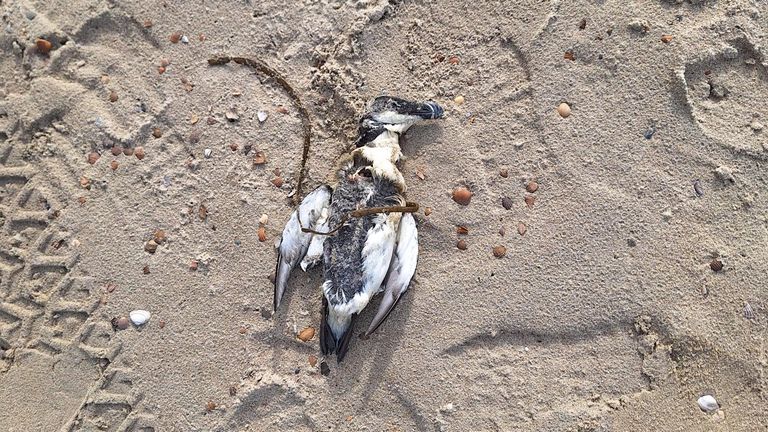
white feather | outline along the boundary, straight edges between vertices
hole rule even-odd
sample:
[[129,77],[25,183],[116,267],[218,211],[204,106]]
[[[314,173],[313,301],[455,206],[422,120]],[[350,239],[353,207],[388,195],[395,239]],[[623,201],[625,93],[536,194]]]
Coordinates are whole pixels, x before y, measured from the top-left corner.
[[[309,246],[305,255],[300,264],[302,270],[306,272],[310,268],[314,267],[321,261],[324,250],[324,243],[328,237],[324,235],[314,235],[313,233]],[[321,216],[316,223],[314,230],[320,232],[328,232],[328,208],[322,208]]]

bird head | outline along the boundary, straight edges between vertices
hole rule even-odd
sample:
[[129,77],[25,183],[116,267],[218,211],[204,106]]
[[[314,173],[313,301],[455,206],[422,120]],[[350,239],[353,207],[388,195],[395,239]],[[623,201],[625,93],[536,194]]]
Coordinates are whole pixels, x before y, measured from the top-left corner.
[[386,131],[398,133],[403,133],[414,124],[426,120],[442,118],[444,112],[443,108],[433,101],[415,102],[389,96],[381,96],[374,99],[369,105],[367,111],[360,120],[359,137],[356,146],[360,147],[374,140],[382,133]]

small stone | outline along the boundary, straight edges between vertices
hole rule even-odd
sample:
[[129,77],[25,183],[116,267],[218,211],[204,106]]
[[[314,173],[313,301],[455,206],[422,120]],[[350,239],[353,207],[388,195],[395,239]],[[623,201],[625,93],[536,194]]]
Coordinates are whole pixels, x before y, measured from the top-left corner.
[[169,38],[170,42],[175,44],[179,42],[181,40],[182,34],[178,32],[175,32],[171,34]]
[[275,110],[279,113],[283,114],[287,114],[289,113],[288,109],[283,106],[278,106]]
[[264,152],[260,151],[256,151],[253,160],[254,165],[262,165],[266,163],[266,157]]
[[737,182],[733,174],[733,170],[729,167],[725,166],[718,166],[715,171],[716,176],[722,181],[727,184]]
[[432,212],[432,208],[430,207],[426,207],[424,210],[424,214],[425,216],[429,216]]
[[262,214],[260,218],[259,219],[259,223],[262,225],[266,225],[269,219],[267,214]]
[[117,95],[116,91],[112,90],[110,93],[109,97],[109,101],[114,103],[115,102],[119,99],[118,94]]
[[650,24],[648,21],[644,20],[635,20],[629,24],[629,28],[632,30],[641,34],[646,34],[650,29]]
[[698,179],[693,182],[693,187],[696,194],[698,197],[704,196],[704,192],[703,187],[700,181]]
[[750,128],[754,131],[757,132],[761,131],[764,127],[764,125],[758,121],[757,120],[753,120],[750,124]]
[[117,170],[119,165],[117,161],[113,160],[112,162],[111,160],[110,166],[113,171]]
[[264,227],[262,226],[263,227],[259,227],[257,232],[259,241],[262,242],[266,241],[267,237],[266,236],[266,231]]
[[46,54],[50,52],[52,48],[52,45],[50,41],[40,38],[38,38],[35,43],[36,45],[37,51],[41,53],[42,54]]
[[467,244],[465,240],[462,239],[458,241],[456,247],[460,250],[466,250],[467,248]]
[[326,376],[328,376],[330,373],[330,368],[326,362],[324,361],[320,363],[320,365],[321,375]]
[[311,355],[308,357],[308,361],[311,367],[315,367],[317,363],[318,357],[315,355]]
[[151,28],[153,26],[153,22],[150,20],[144,20],[142,25],[143,25],[144,28]]
[[137,159],[142,160],[145,156],[145,152],[143,148],[143,147],[140,146],[135,148],[134,154]]
[[230,148],[233,152],[238,150],[238,144],[234,143],[231,143],[229,146]]
[[448,62],[452,65],[457,65],[461,62],[460,61],[459,57],[454,55],[455,56],[451,56],[448,58]]
[[80,179],[80,186],[86,189],[90,189],[91,183],[90,179],[84,176],[83,175]]
[[161,138],[162,136],[162,131],[160,128],[156,127],[152,129],[152,134],[154,138]]
[[202,219],[202,221],[206,220],[208,214],[208,210],[206,206],[203,204],[201,204],[198,210],[198,215],[201,221]]
[[462,105],[465,101],[465,100],[464,96],[460,95],[459,95],[454,98],[454,103],[457,105]]
[[217,404],[216,403],[212,401],[208,401],[206,404],[206,410],[207,412],[211,412],[215,410],[217,408]]
[[716,272],[720,272],[723,268],[723,262],[716,258],[710,262],[710,267],[712,271]]
[[509,172],[507,168],[503,168],[499,171],[499,175],[503,178],[507,178],[509,174]]
[[231,109],[226,111],[225,116],[226,119],[231,122],[235,122],[239,120],[239,116],[235,110]]
[[112,321],[112,326],[120,330],[125,330],[130,327],[130,322],[128,318],[124,316],[122,316],[118,318],[114,318]]
[[664,43],[668,43],[672,41],[673,37],[670,35],[662,35],[660,40]]
[[235,385],[231,385],[229,388],[229,395],[231,396],[235,396],[237,393],[237,388]]
[[585,29],[587,24],[587,21],[584,17],[580,22],[578,27],[580,31]]
[[501,203],[503,207],[507,210],[509,210],[511,209],[513,205],[513,201],[511,198],[507,197],[504,197],[501,199]]
[[557,107],[557,111],[559,115],[563,118],[568,118],[571,114],[571,109],[569,105],[567,103],[563,102]]
[[493,255],[497,258],[502,258],[506,253],[506,248],[503,246],[498,245],[500,246],[495,246],[493,249]]
[[157,69],[158,74],[162,75],[163,74],[166,72],[166,67],[162,66],[158,66]]
[[167,235],[164,230],[156,230],[153,234],[153,240],[159,245],[164,243],[167,239]]
[[504,235],[505,237],[506,231],[505,229],[502,225],[498,231],[499,235],[503,237]]
[[188,44],[189,42],[189,40],[187,36],[186,35],[182,35],[181,40],[182,43]]
[[566,51],[564,54],[564,59],[572,61],[575,61],[576,58],[573,52],[571,51]]
[[538,189],[538,185],[537,182],[533,181],[530,181],[526,186],[526,188],[527,192],[531,193],[535,193]]
[[527,207],[530,208],[534,208],[535,196],[531,195],[526,195],[524,199],[525,202]]
[[158,244],[153,240],[149,240],[145,245],[144,250],[150,254],[154,254],[158,248]]
[[264,307],[260,309],[260,313],[263,319],[270,319],[272,316],[272,311],[268,308]]
[[713,396],[709,395],[702,395],[697,401],[698,404],[701,410],[710,413],[719,410],[719,404]]
[[123,150],[123,148],[122,147],[118,145],[114,145],[111,149],[111,152],[113,156],[118,156],[122,154]]
[[150,274],[150,270],[149,266],[145,265],[142,270],[143,274]]
[[100,155],[96,152],[90,152],[87,158],[88,163],[92,165],[96,163],[100,157]]
[[306,342],[307,342],[313,338],[315,334],[315,329],[312,327],[306,327],[299,332],[297,336],[301,341]]
[[283,184],[284,183],[282,178],[279,175],[272,180],[271,181],[271,182],[275,187],[280,188]]
[[268,115],[269,114],[265,111],[258,111],[257,113],[257,117],[260,123],[262,123],[267,119]]
[[468,228],[465,226],[457,226],[457,227],[456,231],[458,235],[467,235],[468,233]]
[[518,225],[518,233],[522,236],[527,232],[527,228],[525,224],[522,222],[521,221]]
[[123,154],[126,156],[132,156],[134,153],[134,149],[130,147],[126,147],[125,149],[124,147]]
[[467,187],[463,186],[459,186],[454,189],[452,196],[453,200],[457,203],[464,206],[469,205],[473,194],[471,192]]
[[205,150],[204,148],[204,157],[207,158],[211,158],[212,154],[212,150],[210,148],[206,148]]
[[239,330],[239,334],[243,335],[247,333],[247,328],[244,326],[240,326]]

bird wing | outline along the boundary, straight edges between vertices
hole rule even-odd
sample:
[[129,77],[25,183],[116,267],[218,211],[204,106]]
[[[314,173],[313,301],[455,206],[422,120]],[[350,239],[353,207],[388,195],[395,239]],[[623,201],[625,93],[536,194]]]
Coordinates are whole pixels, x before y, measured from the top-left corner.
[[303,199],[298,209],[293,212],[283,231],[280,243],[278,247],[278,255],[275,272],[274,295],[274,309],[277,310],[287,285],[291,270],[299,263],[306,254],[313,236],[312,234],[302,232],[299,217],[304,227],[314,229],[323,212],[323,208],[327,210],[330,203],[332,190],[327,184],[317,188]]
[[418,257],[418,242],[417,227],[412,214],[407,213],[402,216],[399,226],[397,242],[397,247],[389,267],[389,271],[385,283],[384,294],[376,314],[365,334],[371,335],[387,317],[394,308],[401,296],[408,288],[416,268]]

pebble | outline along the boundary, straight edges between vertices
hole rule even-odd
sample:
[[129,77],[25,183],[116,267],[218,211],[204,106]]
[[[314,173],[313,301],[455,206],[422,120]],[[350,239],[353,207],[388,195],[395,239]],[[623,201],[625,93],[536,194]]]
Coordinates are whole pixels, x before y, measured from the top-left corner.
[[530,208],[534,208],[535,196],[531,195],[526,195],[524,199],[525,202],[527,207]]
[[518,233],[522,236],[527,232],[527,228],[525,224],[521,222],[518,225]]
[[130,322],[128,318],[124,316],[121,317],[112,319],[112,323],[113,327],[118,328],[116,329],[124,330],[128,328],[130,324]]
[[432,212],[432,208],[430,207],[426,207],[424,210],[424,215],[429,217]]
[[714,272],[718,272],[722,270],[723,268],[723,262],[716,258],[710,262],[710,267]]
[[269,219],[267,214],[262,214],[260,218],[259,219],[259,223],[263,225],[266,225]]
[[112,90],[110,93],[109,97],[109,101],[114,103],[115,102],[119,99],[118,95],[116,91]]
[[262,165],[266,163],[266,157],[263,151],[257,151],[254,156],[253,161],[254,165]]
[[709,395],[702,395],[697,401],[698,404],[701,410],[707,412],[713,412],[719,410],[719,404],[713,396]]
[[118,156],[123,153],[121,152],[123,151],[122,147],[118,145],[114,145],[111,149],[111,151],[112,155],[117,156]]
[[464,206],[469,205],[473,194],[471,192],[467,187],[463,186],[459,186],[454,189],[452,195],[453,200],[457,203]]
[[142,160],[145,156],[145,152],[142,146],[136,147],[134,154],[137,159]]
[[263,226],[258,228],[258,238],[260,242],[262,242],[266,241],[267,237],[266,236],[266,231],[264,227]]
[[143,25],[144,28],[151,28],[153,26],[153,22],[150,20],[144,20],[142,25]]
[[150,254],[154,254],[156,252],[158,245],[154,240],[149,240],[145,245],[144,250]]
[[462,105],[465,101],[465,100],[464,96],[460,95],[459,95],[454,98],[454,103],[457,105]]
[[204,157],[206,158],[210,158],[212,155],[212,150],[210,148],[206,148],[204,151]]
[[458,235],[467,235],[468,233],[468,228],[465,226],[457,226],[457,227],[456,231]]
[[282,178],[279,175],[272,180],[271,181],[271,182],[275,187],[280,188],[283,184],[284,183]]
[[312,327],[306,327],[299,332],[297,336],[301,341],[306,342],[307,342],[313,338],[315,334],[315,329]]
[[100,157],[100,155],[96,152],[90,152],[87,158],[88,163],[92,165],[96,163]]
[[466,250],[467,248],[467,244],[465,240],[462,239],[458,241],[456,247],[460,250]]
[[143,274],[150,274],[150,270],[149,266],[145,265],[142,270]]
[[326,376],[328,376],[330,373],[330,368],[326,362],[324,361],[320,363],[320,365],[321,375]]
[[135,310],[130,312],[129,316],[132,323],[137,326],[140,326],[144,324],[149,320],[151,316],[150,312],[143,310]]
[[157,70],[158,74],[164,74],[166,71],[166,67],[162,66],[158,66]]
[[538,184],[534,181],[530,181],[526,186],[526,188],[527,192],[531,193],[535,193],[538,189]]
[[117,170],[119,165],[117,161],[113,160],[112,162],[111,160],[110,166],[113,171]]
[[202,220],[206,220],[208,214],[208,210],[206,206],[203,204],[201,204],[198,210],[198,215],[201,221]]
[[50,52],[52,48],[52,45],[50,41],[40,38],[38,38],[35,43],[36,45],[37,51],[43,54],[46,54]]
[[263,123],[267,118],[268,117],[268,113],[265,111],[258,111],[257,114],[258,121]]
[[696,194],[698,197],[704,196],[704,191],[701,183],[698,179],[693,182],[693,187]]
[[80,179],[80,186],[86,189],[90,189],[91,182],[90,179],[84,176],[83,175]]
[[152,134],[154,138],[161,138],[162,136],[162,131],[160,128],[156,127],[152,129]]
[[170,42],[175,44],[179,42],[180,41],[182,36],[181,33],[177,32],[175,32],[171,34],[169,38]]
[[180,39],[182,43],[188,44],[189,42],[189,40],[187,36],[186,35],[182,35],[181,39]]
[[238,150],[239,147],[238,144],[234,143],[231,143],[229,146],[229,147],[233,152]]
[[733,174],[733,170],[726,166],[720,166],[716,168],[715,173],[716,175],[721,181],[729,183],[735,183],[736,180]]
[[239,116],[235,110],[231,109],[226,111],[225,116],[226,119],[231,122],[235,122],[239,120]]
[[288,109],[283,106],[278,106],[276,109],[277,112],[283,114],[287,114],[289,113]]
[[497,258],[502,258],[506,253],[506,248],[503,246],[498,245],[500,246],[495,246],[493,249],[493,255]]
[[757,132],[761,131],[764,127],[764,125],[758,121],[757,120],[753,120],[750,124],[750,128],[754,131]]
[[311,367],[315,367],[317,363],[318,357],[315,355],[311,355],[308,357],[308,361]]
[[123,153],[125,156],[132,156],[134,152],[134,149],[129,147],[125,147],[127,148],[124,148]]
[[660,40],[664,43],[668,43],[672,41],[673,37],[670,35],[663,35]]
[[507,197],[503,197],[501,201],[502,206],[507,210],[509,210],[511,209],[513,205],[513,201],[511,198]]
[[557,111],[559,115],[563,118],[568,118],[571,114],[571,109],[569,105],[567,103],[563,102],[557,107]]
[[743,311],[744,315],[745,318],[751,320],[755,317],[753,309],[749,303],[745,302]]
[[211,412],[215,410],[217,408],[217,404],[216,403],[212,401],[208,401],[206,404],[206,410],[207,412]]
[[505,228],[503,226],[501,227],[500,228],[498,232],[501,237],[505,236],[506,232]]
[[509,172],[507,168],[503,168],[499,171],[499,175],[503,178],[507,178],[509,174]]

